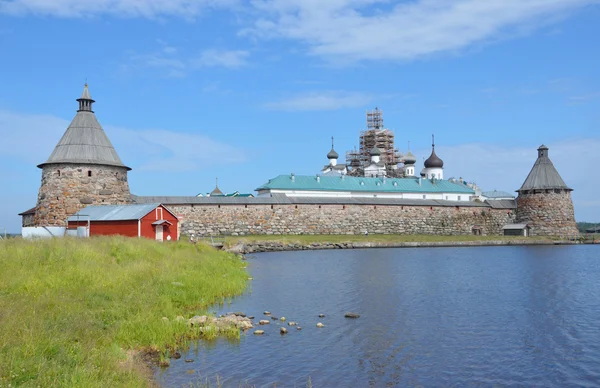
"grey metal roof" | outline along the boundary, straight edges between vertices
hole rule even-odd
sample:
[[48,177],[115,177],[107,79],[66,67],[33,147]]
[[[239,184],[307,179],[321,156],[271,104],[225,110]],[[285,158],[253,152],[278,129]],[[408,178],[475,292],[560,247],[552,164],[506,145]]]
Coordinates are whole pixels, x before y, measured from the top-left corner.
[[548,156],[548,148],[543,145],[538,148],[538,157],[525,181],[518,192],[524,191],[535,190],[558,189],[572,190],[565,183],[551,161]]
[[[47,161],[37,166],[40,168],[48,164],[70,163],[81,164],[94,164],[124,167],[131,171],[131,169],[123,164],[113,146],[98,121],[92,110],[79,110],[72,121]],[[80,99],[92,101],[86,86]]]
[[136,203],[160,203],[164,205],[275,205],[302,204],[325,205],[329,204],[342,205],[385,205],[408,206],[449,206],[489,208],[491,206],[482,202],[410,199],[382,198],[373,197],[355,198],[304,197],[289,197],[283,194],[273,194],[272,196],[244,197],[205,197],[183,196],[140,196],[132,195],[132,200]]
[[484,202],[490,206],[495,209],[515,209],[517,208],[517,204],[516,200],[497,200],[489,199]]
[[528,227],[528,224],[524,223],[520,224],[510,224],[503,226],[503,230],[522,230]]
[[505,191],[492,190],[494,191],[490,191],[482,192],[482,196],[493,199],[496,198],[512,198],[516,197],[512,194]]
[[68,221],[84,221],[88,220],[88,215],[90,221],[113,221],[134,220],[138,220],[151,212],[161,204],[157,202],[149,203],[126,205],[101,205],[87,206],[68,218]]

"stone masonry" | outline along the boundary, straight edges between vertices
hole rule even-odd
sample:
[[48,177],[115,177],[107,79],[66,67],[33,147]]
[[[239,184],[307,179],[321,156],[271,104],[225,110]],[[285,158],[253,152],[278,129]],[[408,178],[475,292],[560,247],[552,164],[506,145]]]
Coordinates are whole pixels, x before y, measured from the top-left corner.
[[38,195],[34,224],[38,226],[66,226],[66,218],[88,205],[104,205],[126,204],[131,202],[130,193],[127,177],[127,167],[106,166],[94,164],[49,164],[43,166],[41,186]]
[[530,232],[532,236],[542,236],[575,237],[579,235],[574,215],[574,209],[570,191],[568,190],[540,190],[533,193],[520,193],[517,199],[517,222],[528,223],[532,228]]
[[515,221],[514,211],[510,209],[494,209],[487,207],[424,206],[354,205],[201,205],[185,204],[167,206],[180,218],[182,234],[200,236],[223,235],[289,235],[312,234],[364,234],[365,232],[377,234],[421,234],[444,235],[472,235],[474,227],[480,229],[482,235],[502,235],[502,226]]

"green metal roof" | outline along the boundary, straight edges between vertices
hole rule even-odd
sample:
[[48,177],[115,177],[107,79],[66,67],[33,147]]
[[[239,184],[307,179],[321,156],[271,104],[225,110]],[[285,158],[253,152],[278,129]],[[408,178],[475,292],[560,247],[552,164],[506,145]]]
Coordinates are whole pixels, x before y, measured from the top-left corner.
[[418,193],[457,193],[474,194],[474,190],[461,183],[455,183],[445,180],[438,180],[432,181],[428,179],[420,179],[415,177],[403,178],[382,178],[339,176],[320,176],[318,180],[316,176],[294,176],[292,181],[292,175],[281,175],[272,179],[255,190],[257,191],[266,190],[280,190],[335,191],[370,192],[382,192],[393,193],[397,192]]

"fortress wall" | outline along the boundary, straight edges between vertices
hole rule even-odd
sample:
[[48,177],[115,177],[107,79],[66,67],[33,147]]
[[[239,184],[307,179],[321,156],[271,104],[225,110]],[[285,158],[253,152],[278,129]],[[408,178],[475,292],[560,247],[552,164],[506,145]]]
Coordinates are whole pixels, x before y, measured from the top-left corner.
[[287,235],[310,234],[362,234],[366,231],[377,234],[421,234],[444,235],[466,235],[473,234],[473,227],[480,227],[482,235],[502,235],[502,227],[515,219],[514,211],[507,209],[494,209],[486,207],[457,207],[346,205],[265,205],[168,205],[169,209],[181,218],[181,234],[202,236],[217,235]]
[[527,194],[520,193],[517,199],[517,222],[527,222],[531,227],[531,236],[546,236],[575,237],[579,235],[574,215],[574,209],[570,191],[562,191],[556,192],[552,190],[548,190],[548,192],[542,192]]
[[[123,204],[130,203],[131,199],[127,177],[127,170],[123,167],[77,164],[53,164],[44,166],[42,170],[42,180],[38,195],[34,225],[51,226],[66,226],[66,218],[75,213],[86,206],[93,204],[98,205],[102,204],[107,205]],[[91,171],[91,176],[88,176],[88,171]]]

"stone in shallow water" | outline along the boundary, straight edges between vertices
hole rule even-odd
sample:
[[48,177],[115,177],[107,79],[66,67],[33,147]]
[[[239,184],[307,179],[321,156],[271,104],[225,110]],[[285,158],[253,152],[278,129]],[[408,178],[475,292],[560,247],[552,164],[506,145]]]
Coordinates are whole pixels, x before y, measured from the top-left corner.
[[270,321],[268,320],[260,320],[259,323],[261,325],[265,325],[270,324]]
[[271,315],[271,312],[267,311],[264,311],[263,314],[266,315]]
[[321,328],[326,326],[322,323],[320,322],[316,324],[316,327]]
[[256,335],[262,335],[264,334],[264,330],[255,330],[254,333]]
[[281,317],[280,319],[279,317],[280,321],[286,321],[286,318],[285,317]]
[[321,318],[325,317],[325,314],[320,314],[317,316]]
[[360,316],[360,314],[349,312],[347,314],[346,312],[344,316],[347,318],[359,318]]
[[281,334],[285,334],[289,332],[288,331],[286,328],[282,327],[280,327],[280,332]]
[[191,359],[185,359],[184,361],[187,363],[191,363],[195,360]]

